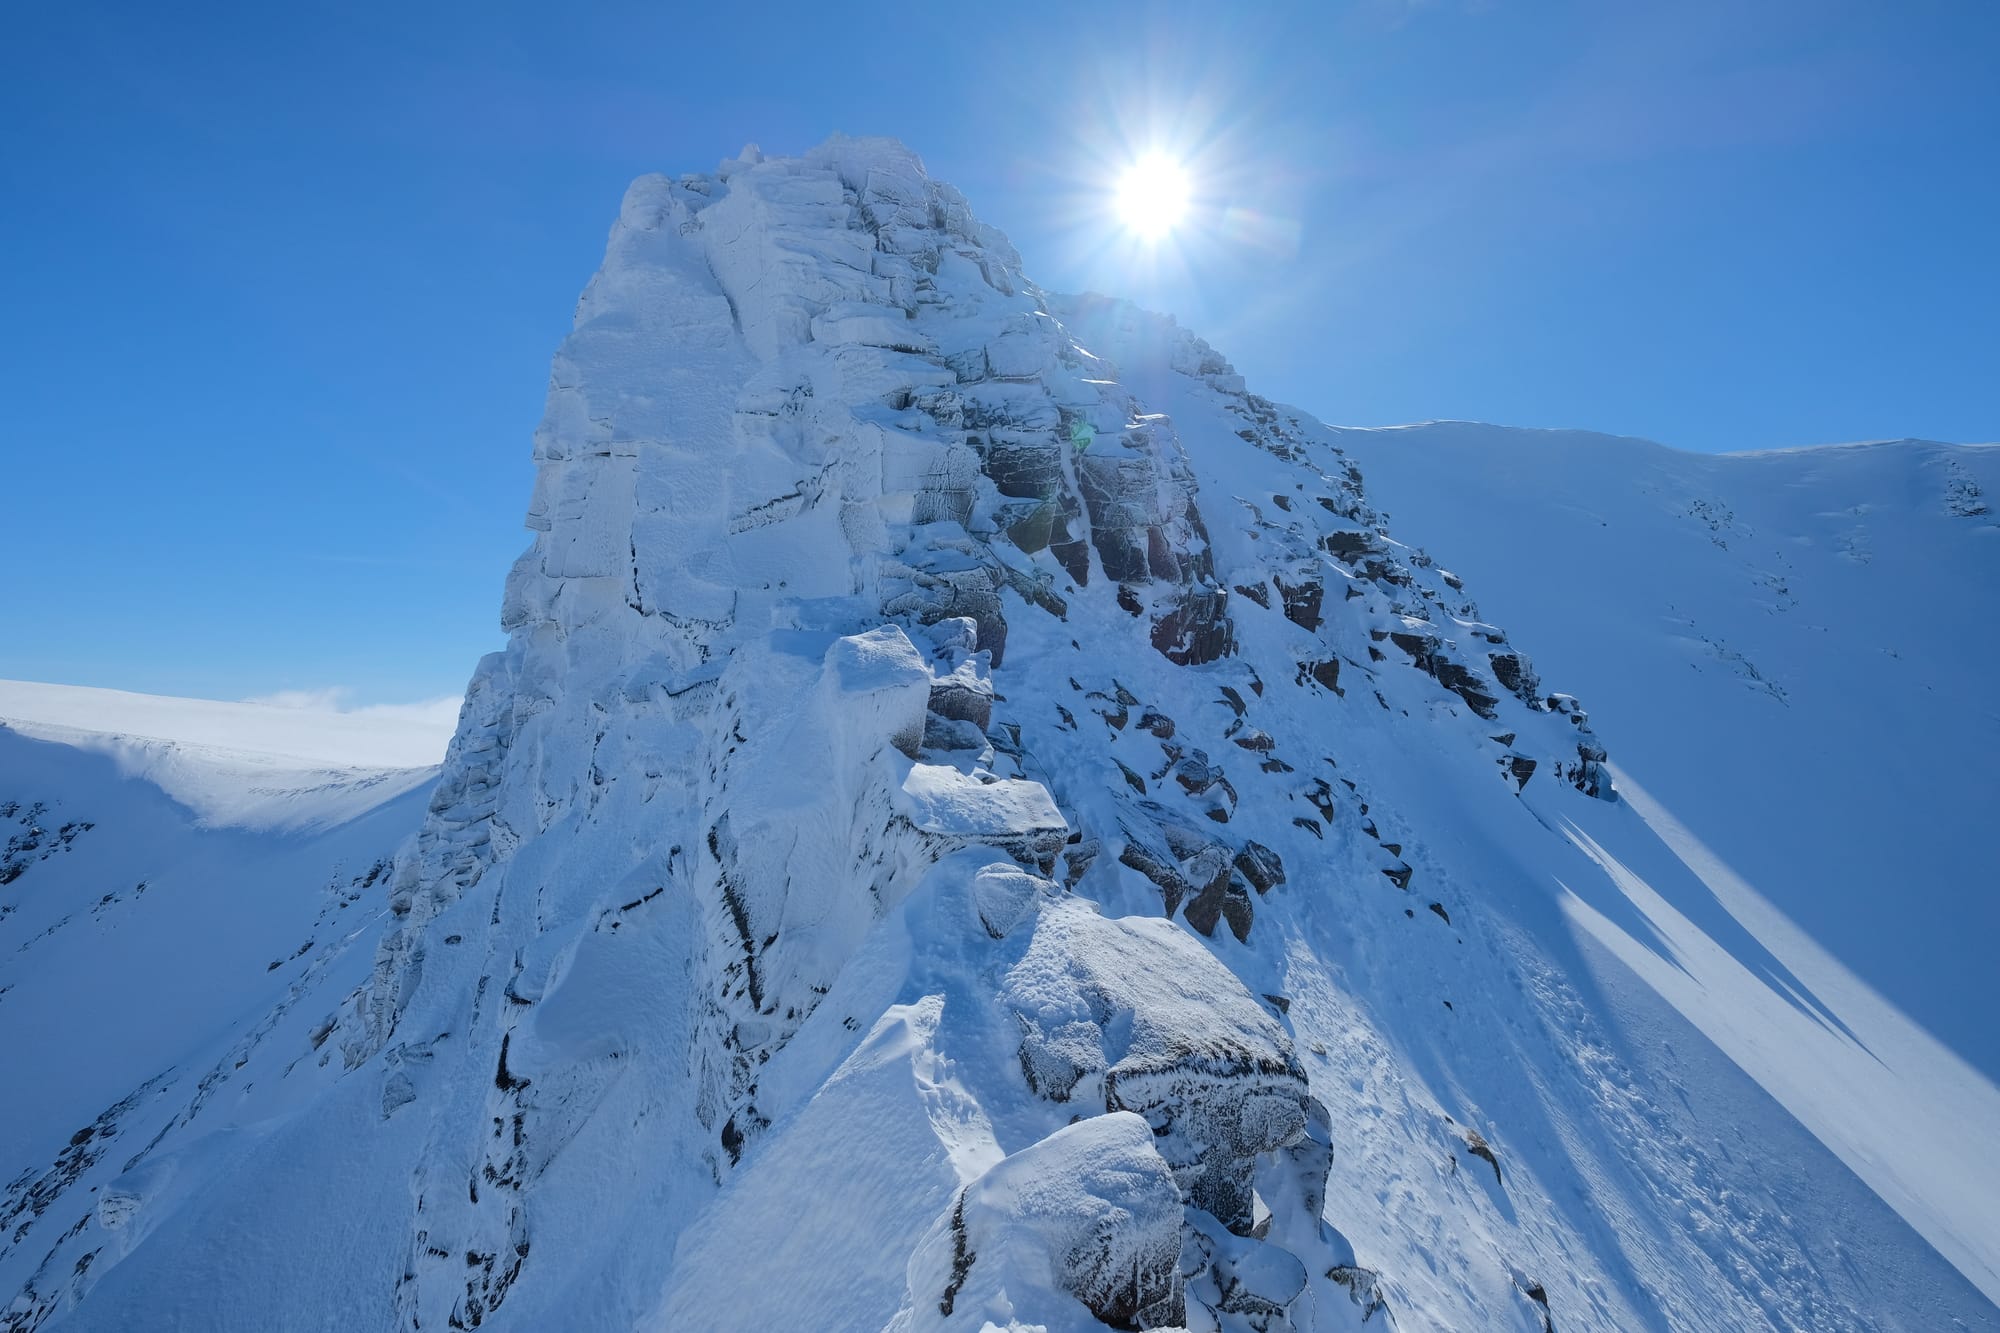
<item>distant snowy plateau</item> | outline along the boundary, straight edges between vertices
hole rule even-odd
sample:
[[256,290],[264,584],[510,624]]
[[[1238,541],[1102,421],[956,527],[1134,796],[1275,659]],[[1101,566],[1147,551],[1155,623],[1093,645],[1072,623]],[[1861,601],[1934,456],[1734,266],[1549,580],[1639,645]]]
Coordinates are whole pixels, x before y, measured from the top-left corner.
[[635,182],[554,366],[527,521],[535,537],[505,582],[506,649],[479,662],[450,746],[385,719],[0,682],[0,1328],[26,1330],[1311,1330],[2000,1330],[2000,1039],[1992,1022],[2000,756],[2000,450],[1902,442],[1707,458],[1613,437],[1456,424],[1344,431],[1257,396],[1207,343],[1123,302],[1042,292],[1004,239],[895,143],[836,139],[804,156]]

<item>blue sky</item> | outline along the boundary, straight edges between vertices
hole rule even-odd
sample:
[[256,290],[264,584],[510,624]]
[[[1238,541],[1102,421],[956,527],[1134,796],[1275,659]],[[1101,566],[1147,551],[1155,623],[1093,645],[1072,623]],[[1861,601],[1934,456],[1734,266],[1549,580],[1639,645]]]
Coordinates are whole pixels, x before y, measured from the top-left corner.
[[[1227,353],[1260,391],[1339,423],[1380,424],[1440,417],[1593,428],[1712,451],[1906,435],[1961,441],[2000,439],[2000,7],[1978,0],[1772,0],[1633,5],[1577,0],[1269,5],[715,6],[486,4],[37,5],[13,12],[0,58],[0,371],[7,592],[0,675],[221,698],[343,687],[358,704],[452,694],[492,646],[504,571],[523,545],[529,446],[549,363],[631,176],[708,169],[748,141],[794,153],[837,131],[901,136],[1011,237],[1045,287],[1105,289],[1175,313]],[[1191,160],[1200,194],[1190,226],[1150,260],[1119,244],[1101,205],[1117,163],[1154,144]]]

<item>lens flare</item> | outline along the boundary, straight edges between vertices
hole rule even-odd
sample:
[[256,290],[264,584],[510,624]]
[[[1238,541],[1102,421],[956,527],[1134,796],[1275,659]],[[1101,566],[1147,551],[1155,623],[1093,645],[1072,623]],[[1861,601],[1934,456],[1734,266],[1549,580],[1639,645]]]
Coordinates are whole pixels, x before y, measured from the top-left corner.
[[1162,153],[1154,152],[1142,156],[1127,169],[1118,183],[1116,201],[1118,215],[1126,227],[1144,239],[1157,240],[1167,235],[1184,216],[1188,206],[1190,189],[1187,171],[1179,162]]

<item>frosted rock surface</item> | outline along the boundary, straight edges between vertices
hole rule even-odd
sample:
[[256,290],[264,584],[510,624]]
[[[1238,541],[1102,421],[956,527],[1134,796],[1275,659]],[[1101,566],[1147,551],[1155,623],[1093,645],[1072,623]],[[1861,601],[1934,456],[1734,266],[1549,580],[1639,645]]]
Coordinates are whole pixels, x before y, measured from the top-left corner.
[[1063,901],[1043,910],[1025,956],[1007,975],[999,996],[1021,1025],[1020,1062],[1032,1088],[1056,1102],[1100,1104],[1108,1111],[1133,1111],[1145,1116],[1190,1200],[1235,1230],[1253,1225],[1251,1176],[1258,1156],[1292,1145],[1305,1135],[1309,1102],[1306,1079],[1285,1033],[1236,978],[1186,932],[1158,919],[1106,919],[1084,904]]
[[1019,1319],[1024,1305],[1033,1310],[1038,1292],[1052,1290],[1072,1295],[1092,1316],[1114,1327],[1162,1327],[1178,1323],[1184,1312],[1181,1293],[1182,1208],[1171,1174],[1154,1147],[1148,1126],[1137,1115],[1112,1113],[1070,1125],[999,1162],[966,1187],[919,1246],[910,1263],[910,1307],[890,1328],[901,1331],[992,1327],[992,1319]]

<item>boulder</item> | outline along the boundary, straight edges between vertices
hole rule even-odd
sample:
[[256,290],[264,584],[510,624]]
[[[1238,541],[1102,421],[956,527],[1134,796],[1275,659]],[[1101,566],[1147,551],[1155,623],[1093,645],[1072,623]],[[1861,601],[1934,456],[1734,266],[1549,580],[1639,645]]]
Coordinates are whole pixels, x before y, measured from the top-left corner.
[[1099,1099],[1107,1111],[1127,1110],[1142,1114],[1185,1197],[1237,1234],[1249,1234],[1255,1220],[1253,1177],[1257,1159],[1307,1139],[1311,1104],[1304,1073],[1283,1030],[1234,975],[1179,926],[1157,918],[1106,919],[1085,902],[1068,898],[1043,905],[1027,952],[1004,978],[1000,997],[1022,1027],[1021,1063],[1031,1085],[1044,1096],[1079,1104]]
[[[1154,1146],[1152,1131],[1137,1114],[1116,1113],[1092,1117],[1067,1126],[995,1164],[960,1190],[948,1211],[932,1226],[910,1262],[908,1300],[891,1329],[994,1327],[993,1316],[1013,1326],[1018,1302],[1034,1300],[1036,1290],[1052,1288],[1077,1300],[1098,1320],[1115,1328],[1151,1328],[1180,1324],[1185,1312],[1180,1264],[1183,1208],[1172,1174]],[[1028,1322],[1055,1321],[1071,1326],[1060,1310],[1036,1310]]]

